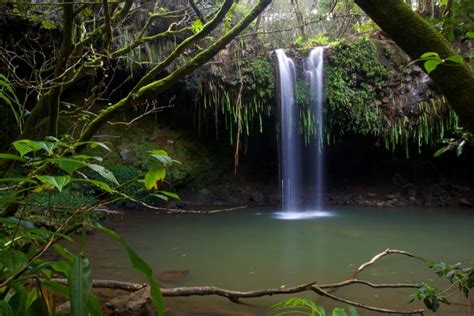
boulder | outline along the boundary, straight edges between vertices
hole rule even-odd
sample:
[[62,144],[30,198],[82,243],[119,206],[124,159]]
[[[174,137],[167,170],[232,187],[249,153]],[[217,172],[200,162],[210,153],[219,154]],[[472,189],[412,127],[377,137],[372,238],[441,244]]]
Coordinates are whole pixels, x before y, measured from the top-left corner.
[[251,193],[251,198],[250,196],[251,201],[256,203],[261,204],[263,203],[263,196],[261,192],[256,191]]

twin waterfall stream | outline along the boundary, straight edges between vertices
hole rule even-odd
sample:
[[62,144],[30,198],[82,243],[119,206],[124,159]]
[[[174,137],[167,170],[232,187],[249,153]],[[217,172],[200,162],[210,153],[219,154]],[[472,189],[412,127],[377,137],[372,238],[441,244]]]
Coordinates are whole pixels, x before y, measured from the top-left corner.
[[[323,95],[324,47],[315,47],[304,62],[304,80],[306,84],[302,86],[308,89],[309,101],[315,120],[315,132],[310,144],[304,144],[303,137],[300,128],[300,109],[296,103],[297,79],[297,74],[295,62],[285,54],[284,50],[280,49],[276,50],[276,54],[278,62],[278,74],[279,80],[278,84],[280,95],[280,166],[282,201],[282,212],[277,215],[281,219],[297,219],[329,215],[323,209],[324,175],[324,139],[323,135],[324,127]],[[309,159],[304,159],[303,154],[308,149],[312,151]],[[305,195],[310,195],[305,203]]]

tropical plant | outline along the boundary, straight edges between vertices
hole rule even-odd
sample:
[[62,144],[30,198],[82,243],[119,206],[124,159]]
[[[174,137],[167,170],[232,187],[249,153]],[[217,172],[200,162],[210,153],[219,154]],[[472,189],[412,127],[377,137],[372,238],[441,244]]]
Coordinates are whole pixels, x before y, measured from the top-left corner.
[[[313,301],[309,299],[295,298],[291,298],[289,299],[274,305],[270,308],[270,315],[279,316],[291,314],[292,315],[302,315],[321,316],[325,316],[327,315],[325,310],[322,306],[318,305]],[[357,316],[358,314],[356,310],[353,306],[348,306],[347,311],[343,308],[334,308],[330,315],[333,316]]]
[[[54,297],[58,296],[70,302],[71,315],[101,315],[100,301],[91,293],[92,283],[91,270],[88,258],[83,254],[87,230],[97,230],[106,234],[120,243],[125,249],[134,268],[144,274],[149,282],[151,296],[159,315],[164,315],[163,303],[159,288],[153,276],[151,267],[115,232],[101,225],[91,215],[100,207],[129,196],[119,190],[123,184],[119,184],[113,173],[101,165],[102,156],[78,153],[78,148],[111,151],[104,143],[90,141],[79,142],[66,138],[47,137],[44,141],[20,140],[13,143],[16,153],[0,153],[0,159],[14,161],[20,165],[20,171],[18,177],[0,178],[0,208],[15,204],[19,207],[17,212],[11,216],[0,217],[0,315],[54,315],[56,307]],[[82,205],[78,208],[66,209],[54,204],[50,198],[46,209],[38,214],[33,211],[35,196],[45,193],[62,192],[75,185],[96,189],[96,197],[91,204]],[[166,168],[175,162],[162,150],[150,151],[150,155],[154,160],[143,177],[137,178],[131,181],[139,181],[157,196],[164,199],[177,198],[177,195],[158,189],[166,176]],[[63,240],[73,241],[74,232],[81,232],[79,253],[73,254],[59,242]],[[44,256],[47,251],[54,251],[61,259],[51,261]],[[101,179],[99,180],[86,176],[86,169],[96,173]],[[67,279],[66,286],[58,278]]]

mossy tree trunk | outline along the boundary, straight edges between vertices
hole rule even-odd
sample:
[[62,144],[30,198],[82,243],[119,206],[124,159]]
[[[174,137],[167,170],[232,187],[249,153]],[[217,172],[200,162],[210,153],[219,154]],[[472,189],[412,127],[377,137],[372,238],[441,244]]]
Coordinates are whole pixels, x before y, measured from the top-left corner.
[[[437,52],[442,59],[456,54],[455,50],[445,38],[425,21],[420,15],[415,12],[402,0],[354,0],[360,6],[375,23],[395,41],[397,45],[401,48],[413,59],[418,59],[423,53],[430,52]],[[444,94],[453,110],[457,113],[464,127],[474,133],[474,73],[465,65],[453,64],[445,63],[438,66],[434,71],[429,74],[433,81],[437,84]]]

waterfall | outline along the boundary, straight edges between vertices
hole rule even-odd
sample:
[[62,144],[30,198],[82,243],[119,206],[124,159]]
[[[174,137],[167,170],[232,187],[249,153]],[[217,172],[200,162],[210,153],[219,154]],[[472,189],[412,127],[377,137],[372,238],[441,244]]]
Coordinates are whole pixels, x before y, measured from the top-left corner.
[[292,59],[287,57],[283,49],[277,49],[276,53],[278,64],[280,99],[280,127],[281,147],[281,179],[282,207],[284,212],[296,211],[299,206],[298,196],[300,193],[300,165],[299,160],[300,156],[299,151],[298,114],[295,104],[295,90],[296,72],[294,63]]
[[[297,78],[295,64],[292,59],[287,57],[282,49],[276,50],[278,66],[280,113],[280,156],[281,178],[282,212],[277,214],[277,218],[288,219],[300,219],[318,216],[330,216],[329,212],[322,211],[323,203],[323,194],[325,185],[324,166],[324,132],[323,93],[324,47],[315,47],[310,53],[304,64],[305,75],[303,79],[307,81],[309,89],[310,103],[314,116],[315,125],[314,130],[314,140],[303,152],[303,136],[300,132],[300,111],[295,101],[296,79]],[[311,204],[302,205],[303,191],[311,194]],[[303,159],[303,155],[311,150],[311,159]],[[303,190],[303,183],[312,190]],[[307,211],[302,211],[304,205]]]
[[312,186],[313,188],[315,204],[313,205],[317,211],[321,210],[323,201],[324,183],[324,138],[323,129],[324,125],[323,108],[323,91],[324,51],[324,47],[317,47],[312,49],[306,61],[306,73],[309,84],[311,105],[314,111],[316,121],[315,146],[316,153],[314,162],[315,166],[315,172]]

